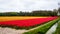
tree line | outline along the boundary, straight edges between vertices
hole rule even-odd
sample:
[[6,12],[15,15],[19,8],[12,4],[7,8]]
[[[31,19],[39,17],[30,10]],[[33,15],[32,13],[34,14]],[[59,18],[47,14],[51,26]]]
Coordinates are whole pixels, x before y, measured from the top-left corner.
[[[24,12],[20,11],[19,13],[17,12],[10,12],[0,13],[0,16],[57,16],[57,12],[58,14],[57,10],[49,11],[51,10],[46,11],[48,10],[38,10],[36,11],[28,12]],[[59,10],[60,10],[60,9],[59,8]]]

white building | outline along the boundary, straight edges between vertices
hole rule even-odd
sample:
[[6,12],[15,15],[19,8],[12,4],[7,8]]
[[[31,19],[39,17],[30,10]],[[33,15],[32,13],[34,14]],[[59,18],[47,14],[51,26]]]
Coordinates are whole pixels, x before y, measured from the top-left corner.
[[60,16],[60,13],[58,11],[58,16]]

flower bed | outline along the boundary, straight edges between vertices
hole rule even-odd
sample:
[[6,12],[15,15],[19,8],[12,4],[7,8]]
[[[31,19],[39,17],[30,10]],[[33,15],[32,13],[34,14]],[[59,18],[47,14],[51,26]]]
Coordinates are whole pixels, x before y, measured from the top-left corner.
[[48,17],[46,18],[41,18],[29,19],[23,20],[19,20],[7,21],[0,22],[0,25],[10,26],[14,26],[23,27],[29,27],[34,26],[45,23],[52,20],[56,19],[58,17]]

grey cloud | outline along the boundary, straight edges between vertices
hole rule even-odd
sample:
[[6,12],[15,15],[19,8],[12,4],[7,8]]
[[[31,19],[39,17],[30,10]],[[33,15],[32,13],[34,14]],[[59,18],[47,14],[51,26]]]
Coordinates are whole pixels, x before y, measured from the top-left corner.
[[[23,10],[21,11],[27,10],[25,11],[29,10],[27,11],[35,10],[46,9],[50,10],[48,9],[53,9],[58,7],[58,4],[57,6],[58,1],[56,0],[8,0],[10,1],[6,0],[7,1],[4,0],[2,1],[0,1],[0,11],[5,11],[9,10],[7,11],[13,10],[14,11],[18,11]],[[1,3],[2,3],[2,4],[1,5]]]

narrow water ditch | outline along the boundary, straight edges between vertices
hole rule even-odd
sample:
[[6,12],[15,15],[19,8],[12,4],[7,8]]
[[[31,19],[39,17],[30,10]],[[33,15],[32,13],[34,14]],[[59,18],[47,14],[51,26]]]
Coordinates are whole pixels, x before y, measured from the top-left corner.
[[55,32],[58,25],[58,23],[54,24],[46,33],[47,34],[51,34]]

